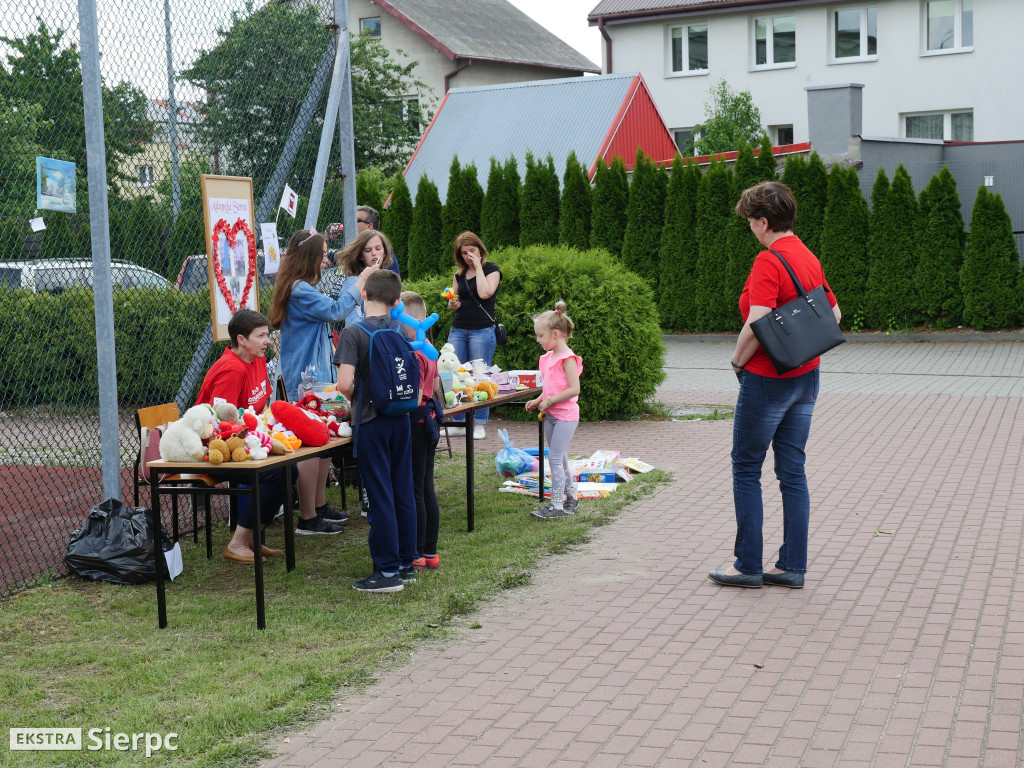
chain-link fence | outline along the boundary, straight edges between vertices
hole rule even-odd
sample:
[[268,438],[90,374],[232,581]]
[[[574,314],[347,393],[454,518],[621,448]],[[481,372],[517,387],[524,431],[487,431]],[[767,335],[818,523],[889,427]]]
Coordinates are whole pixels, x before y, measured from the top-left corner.
[[[314,173],[336,50],[333,0],[257,3],[244,0],[108,0],[98,10],[116,348],[123,499],[133,499],[132,465],[139,448],[133,415],[138,408],[177,400],[182,408],[192,403],[200,381],[184,378],[191,365],[203,372],[221,351],[201,343],[210,323],[200,173],[252,177],[257,221],[273,221],[284,183],[307,196]],[[0,353],[0,598],[47,574],[62,575],[67,538],[103,496],[89,198],[78,10],[76,0],[11,0],[0,22],[0,322],[4,337]],[[360,135],[360,119],[381,127],[395,114],[395,100],[384,94],[366,99],[355,127],[357,154],[389,173],[399,167],[415,136],[418,114],[387,133],[395,154],[391,167],[375,156],[387,142]],[[342,221],[338,142],[334,142],[319,221]],[[353,42],[353,72],[381,58],[366,36]],[[283,243],[305,221],[304,196],[295,219],[281,213],[277,227]],[[273,283],[261,277],[261,308],[267,311]],[[71,210],[37,209],[38,197]],[[402,68],[391,65],[390,74],[402,78]],[[366,60],[355,61],[357,47]]]

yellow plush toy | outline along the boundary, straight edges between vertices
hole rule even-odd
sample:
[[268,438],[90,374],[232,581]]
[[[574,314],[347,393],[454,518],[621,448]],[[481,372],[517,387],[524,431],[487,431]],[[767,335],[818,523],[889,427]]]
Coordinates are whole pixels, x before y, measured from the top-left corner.
[[248,460],[250,457],[245,445],[243,438],[237,434],[232,436],[226,441],[219,438],[210,441],[208,459],[211,464],[216,465],[228,461],[238,462]]
[[475,389],[482,392],[486,393],[486,399],[492,399],[498,395],[498,386],[494,382],[488,381],[482,381],[476,384]]

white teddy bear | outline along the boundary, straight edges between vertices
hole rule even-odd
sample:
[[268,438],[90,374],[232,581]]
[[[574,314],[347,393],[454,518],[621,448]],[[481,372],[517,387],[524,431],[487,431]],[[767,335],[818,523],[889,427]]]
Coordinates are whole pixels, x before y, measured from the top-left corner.
[[455,373],[462,367],[462,365],[455,353],[453,344],[447,343],[441,348],[437,362],[438,371],[449,371]]
[[161,438],[159,446],[161,458],[170,461],[202,461],[207,450],[202,441],[212,436],[217,422],[217,418],[212,408],[206,404],[190,407],[180,419],[168,425]]
[[247,448],[251,459],[257,461],[267,458],[269,454],[269,450],[263,445],[263,442],[257,434],[250,433],[244,438],[244,442]]

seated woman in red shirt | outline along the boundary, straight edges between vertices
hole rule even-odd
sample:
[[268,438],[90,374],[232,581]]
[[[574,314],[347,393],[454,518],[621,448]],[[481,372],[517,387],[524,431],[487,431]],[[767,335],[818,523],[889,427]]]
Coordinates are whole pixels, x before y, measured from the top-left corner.
[[[258,414],[263,411],[269,399],[270,392],[265,355],[269,342],[269,319],[257,311],[244,308],[234,314],[227,326],[232,343],[205,376],[196,403],[214,404],[223,401],[241,408],[252,407]],[[254,560],[253,518],[249,496],[240,496],[238,522],[232,537],[223,554],[224,559],[251,564]],[[260,515],[264,527],[272,521],[276,512],[284,502],[280,469],[260,473],[259,494]],[[262,555],[270,557],[282,555],[283,551],[263,546]]]

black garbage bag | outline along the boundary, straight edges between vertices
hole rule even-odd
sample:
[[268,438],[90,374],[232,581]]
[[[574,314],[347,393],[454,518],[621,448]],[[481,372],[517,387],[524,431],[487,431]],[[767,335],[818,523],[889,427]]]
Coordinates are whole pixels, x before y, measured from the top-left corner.
[[[154,543],[149,509],[145,507],[132,508],[114,499],[108,499],[91,509],[83,527],[72,533],[64,561],[73,573],[86,578],[122,584],[140,584],[156,578],[153,559]],[[163,530],[162,546],[165,552],[174,546]],[[157,561],[167,576],[166,560],[161,556]]]

